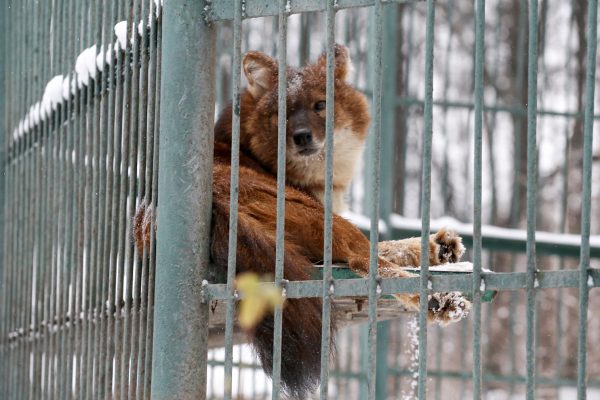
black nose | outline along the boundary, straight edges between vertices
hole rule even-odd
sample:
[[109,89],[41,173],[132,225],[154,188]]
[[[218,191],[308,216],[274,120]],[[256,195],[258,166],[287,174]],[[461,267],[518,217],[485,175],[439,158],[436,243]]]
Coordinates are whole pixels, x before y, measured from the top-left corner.
[[306,129],[299,129],[295,131],[294,130],[293,137],[294,143],[298,146],[306,147],[312,143],[312,135],[310,130]]

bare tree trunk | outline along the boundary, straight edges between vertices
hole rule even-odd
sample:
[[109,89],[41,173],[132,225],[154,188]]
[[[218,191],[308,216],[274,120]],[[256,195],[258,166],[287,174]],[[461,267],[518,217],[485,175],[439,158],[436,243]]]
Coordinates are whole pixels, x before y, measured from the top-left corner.
[[[395,122],[395,133],[396,137],[395,144],[395,188],[393,208],[394,212],[404,215],[405,185],[406,163],[405,157],[406,153],[407,119],[407,106],[399,106],[397,111]],[[404,40],[404,30],[403,23],[405,10],[407,6],[406,4],[399,4],[398,9],[397,40],[395,45],[397,46],[396,93],[402,96],[406,96],[405,77],[405,67],[406,57],[404,53],[405,49],[403,48]]]
[[[568,232],[575,233],[580,232],[581,222],[581,209],[580,205],[581,177],[583,146],[583,119],[581,116],[574,119],[573,131],[570,144],[569,169],[569,193],[570,193],[567,222]],[[587,2],[583,2],[576,0],[572,0],[572,18],[576,28],[577,39],[575,56],[576,62],[575,68],[576,74],[575,78],[577,87],[577,111],[582,114],[584,106],[585,78],[585,60],[587,44],[586,33],[586,26]]]
[[[512,0],[508,10],[507,20],[509,45],[516,51],[510,51],[508,70],[514,79],[511,79],[510,98],[507,102],[520,106],[525,106],[528,93],[526,82],[527,71],[526,52],[528,40],[527,29],[527,21],[528,11],[525,2],[520,0]],[[524,217],[526,194],[526,183],[527,169],[526,165],[527,153],[527,122],[524,114],[512,114],[512,121],[515,134],[514,147],[513,200],[511,204],[510,219],[509,224],[513,226],[518,225]]]

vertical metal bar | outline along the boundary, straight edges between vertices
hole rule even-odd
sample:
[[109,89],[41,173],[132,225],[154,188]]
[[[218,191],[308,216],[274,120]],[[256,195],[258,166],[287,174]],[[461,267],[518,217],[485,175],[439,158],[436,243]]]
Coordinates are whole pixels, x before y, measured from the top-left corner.
[[586,66],[586,84],[584,122],[584,141],[583,145],[582,188],[581,243],[579,286],[579,318],[578,341],[578,369],[577,375],[578,399],[586,399],[587,395],[586,387],[587,335],[587,322],[589,289],[588,285],[590,261],[590,234],[591,212],[592,164],[593,138],[593,123],[595,90],[598,10],[597,0],[589,0],[588,5],[587,57]]
[[112,81],[114,64],[107,59],[113,55],[108,46],[109,41],[112,36],[113,8],[110,2],[104,2],[101,11],[101,23],[99,27],[99,39],[96,49],[99,53],[97,57],[104,62],[97,66],[97,80],[100,86],[100,144],[98,164],[100,169],[99,174],[98,199],[99,209],[97,237],[98,247],[96,259],[98,264],[97,276],[99,279],[97,291],[98,297],[96,303],[98,318],[96,328],[98,332],[95,377],[95,396],[102,398],[107,397],[107,382],[111,377],[106,375],[106,370],[105,366],[108,362],[108,316],[111,306],[108,294],[109,278],[110,272],[109,249],[111,226],[112,186],[113,167],[112,169],[113,145],[114,91]]
[[[75,250],[75,260],[79,267],[76,274],[75,297],[74,320],[76,324],[74,349],[76,362],[74,369],[76,376],[73,393],[74,398],[80,398],[84,396],[85,390],[84,368],[86,343],[84,339],[87,326],[87,322],[85,306],[85,275],[87,271],[85,242],[87,230],[86,218],[87,214],[86,203],[86,181],[87,177],[86,164],[87,160],[86,147],[87,138],[86,121],[87,116],[86,101],[87,89],[76,90],[73,99],[77,115],[75,140],[77,177],[76,183],[77,191],[77,211],[78,237]],[[81,49],[84,42],[86,22],[83,16],[87,3],[78,1],[75,5],[75,15],[78,23],[74,29],[78,32],[75,44],[75,49]]]
[[[30,376],[29,371],[31,361],[30,357],[31,343],[28,338],[31,320],[31,278],[32,274],[31,241],[31,211],[33,207],[31,196],[33,186],[31,182],[32,170],[31,166],[32,156],[31,152],[33,124],[27,115],[33,96],[34,69],[33,60],[34,53],[28,49],[25,54],[27,73],[25,84],[25,106],[23,115],[25,119],[29,121],[29,130],[24,136],[24,151],[21,156],[21,160],[24,170],[24,202],[20,204],[24,211],[23,226],[23,235],[21,239],[22,259],[20,267],[23,281],[22,290],[22,311],[21,336],[19,345],[21,349],[22,364],[21,379],[22,385],[20,393],[27,394]],[[34,33],[34,28],[32,15],[33,3],[26,4],[28,16],[28,33],[29,41],[33,41]]]
[[368,386],[368,398],[374,400],[376,392],[376,365],[377,343],[377,303],[379,295],[378,253],[379,231],[381,156],[381,142],[382,138],[381,125],[382,70],[383,14],[383,5],[381,0],[377,0],[374,7],[375,43],[373,65],[373,87],[372,110],[373,119],[372,126],[373,141],[372,152],[372,175],[370,192],[372,193],[370,230],[369,286],[368,315],[368,349],[369,353]]
[[[4,294],[5,311],[3,323],[6,340],[6,351],[5,364],[10,365],[12,360],[12,348],[9,338],[12,326],[12,292],[13,288],[12,281],[12,241],[5,240],[4,246],[3,271],[6,292]],[[4,208],[4,214],[5,220],[3,228],[5,238],[12,238],[12,232],[14,216],[12,209],[14,202],[13,193],[14,189],[14,162],[9,162],[6,167],[6,172],[5,185],[8,195],[5,201]],[[6,146],[8,159],[12,160],[14,152],[14,141],[13,131],[17,129],[18,121],[14,116],[15,112],[15,101],[10,101],[7,108],[7,116],[11,130],[7,135],[4,142]],[[10,2],[11,8],[7,17],[8,32],[7,39],[14,43],[16,33],[17,29],[13,28],[16,17],[16,7]],[[16,46],[6,46],[10,51],[10,57],[4,58],[10,60],[8,66],[7,76],[16,69]],[[5,367],[5,397],[10,396],[12,380],[13,369]],[[16,84],[16,78],[9,81],[9,90],[7,94],[9,96],[17,91]]]
[[376,388],[376,399],[386,399],[388,391],[387,388],[387,382],[389,374],[388,365],[388,355],[390,351],[389,347],[390,339],[390,321],[385,321],[377,323],[377,342],[376,346],[377,352],[376,356],[377,360],[376,364],[376,380],[375,384]]
[[[89,102],[91,109],[90,133],[91,139],[90,143],[89,163],[91,182],[89,194],[89,202],[91,209],[89,244],[89,292],[88,305],[90,321],[87,338],[88,342],[88,356],[86,370],[87,383],[86,398],[94,398],[94,392],[97,381],[97,362],[99,355],[99,321],[100,317],[99,310],[101,283],[101,266],[98,259],[100,244],[98,240],[99,234],[102,230],[101,223],[102,209],[100,205],[105,193],[100,193],[102,166],[105,160],[101,160],[101,141],[100,122],[104,100],[101,96],[103,88],[99,80],[90,78],[89,84],[91,95]],[[93,55],[95,61],[99,41],[102,35],[102,21],[103,7],[101,2],[92,2],[90,9],[90,24],[91,38],[90,43],[96,43],[96,50]]]
[[[137,23],[140,15],[139,0],[130,0],[127,28],[127,41],[132,43],[127,45],[129,50],[125,54],[131,53],[130,60],[131,86],[130,99],[129,128],[130,132],[129,141],[129,154],[125,155],[129,158],[129,166],[127,176],[127,202],[126,213],[128,223],[135,212],[136,202],[136,189],[138,181],[138,147],[140,130],[139,128],[138,109],[140,102],[139,94],[140,78],[140,47],[137,32]],[[121,387],[121,397],[126,398],[132,395],[131,391],[135,377],[136,344],[134,334],[137,318],[137,294],[135,289],[139,280],[137,268],[139,261],[134,254],[134,247],[131,240],[126,240],[124,258],[124,293],[125,313],[123,339],[122,369],[128,373],[125,379],[126,386]],[[131,224],[127,223],[127,232],[131,231]]]
[[125,366],[128,349],[126,345],[127,333],[126,327],[129,316],[126,302],[127,294],[125,293],[127,260],[125,256],[129,242],[128,221],[128,198],[129,172],[131,168],[129,155],[130,151],[131,121],[132,103],[131,99],[132,93],[132,75],[130,58],[131,44],[129,38],[131,34],[131,27],[133,23],[132,10],[133,2],[121,2],[119,14],[119,19],[125,18],[126,28],[126,35],[125,48],[118,52],[116,62],[120,71],[119,76],[123,76],[122,90],[119,99],[117,113],[118,124],[117,128],[120,133],[120,171],[119,194],[118,239],[118,247],[117,251],[115,301],[116,308],[115,325],[115,362],[114,375],[116,380],[114,389],[115,395],[125,393],[129,371]]
[[[136,146],[131,149],[136,161],[131,163],[135,165],[135,173],[133,167],[131,171],[133,183],[130,187],[130,216],[135,215],[136,205],[140,201],[145,185],[144,174],[146,159],[145,160],[146,132],[147,125],[146,118],[147,96],[147,88],[146,84],[148,65],[143,33],[146,29],[147,21],[144,15],[145,9],[143,0],[136,0],[134,23],[132,27],[132,34],[134,38],[134,83],[135,107],[132,116],[135,120],[135,134]],[[132,308],[130,333],[131,348],[130,357],[130,381],[128,390],[129,398],[134,398],[137,390],[138,370],[138,357],[140,348],[139,337],[139,331],[141,316],[141,292],[143,268],[142,254],[135,257],[134,252],[135,248],[133,243],[129,245],[132,269],[131,284]],[[140,23],[142,35],[140,34]]]
[[[433,48],[435,13],[433,0],[427,0],[425,67],[424,125],[422,158],[421,209],[422,228],[421,237],[421,255],[429,254],[430,214],[431,186],[431,156],[433,121],[432,110],[433,102]],[[429,258],[422,255],[421,260],[420,291],[419,324],[419,358],[418,399],[426,399],[427,371],[427,326],[429,271]]]
[[536,322],[536,291],[535,287],[536,275],[536,254],[535,241],[536,219],[537,184],[536,180],[537,174],[536,124],[537,114],[537,50],[538,37],[537,33],[538,25],[538,0],[529,0],[529,17],[528,82],[527,125],[527,248],[527,265],[526,292],[527,296],[526,309],[527,330],[526,335],[526,396],[528,400],[535,400],[536,352],[535,328]]
[[323,277],[322,296],[322,319],[320,389],[320,400],[326,400],[328,392],[329,364],[331,333],[331,306],[334,284],[332,273],[332,220],[333,216],[332,209],[333,172],[334,112],[334,81],[335,49],[335,4],[334,0],[329,0],[327,4],[326,19],[326,46],[327,50],[326,67],[326,129],[325,152],[324,225]]
[[[51,230],[52,198],[53,193],[51,187],[50,182],[52,178],[52,155],[51,144],[52,122],[51,113],[46,116],[46,124],[44,132],[44,186],[44,197],[48,200],[46,206],[42,208],[43,212],[43,228],[42,239],[43,257],[40,259],[44,266],[44,329],[43,342],[42,346],[44,350],[43,377],[44,388],[43,393],[44,397],[50,397],[51,389],[50,378],[51,380],[51,370],[52,347],[51,343],[52,299],[52,284],[53,280]],[[46,80],[52,73],[53,65],[53,54],[51,50],[53,48],[53,36],[48,34],[46,58],[51,61],[47,63],[47,67],[43,76]],[[49,31],[54,19],[54,4],[48,4],[45,12],[51,16],[50,21],[46,24]]]
[[[156,75],[154,87],[154,121],[153,148],[152,183],[150,194],[150,203],[157,204],[158,184],[159,148],[160,112],[161,65],[162,62],[161,53],[162,24],[155,24],[156,28],[153,32],[153,45],[156,50]],[[155,237],[156,239],[155,230],[156,225],[155,220],[151,220],[151,237],[150,260],[148,283],[148,311],[145,366],[146,374],[144,382],[144,394],[141,398],[150,398],[151,394],[150,391],[152,372],[153,337],[154,315],[154,304],[155,270],[156,261],[155,252],[156,248]]]
[[[76,156],[74,142],[74,127],[76,119],[75,110],[75,103],[71,100],[70,83],[76,77],[74,73],[67,73],[66,78],[69,83],[67,87],[69,91],[67,100],[63,97],[66,107],[67,123],[65,161],[68,202],[65,206],[65,221],[68,225],[65,240],[65,247],[64,260],[68,274],[65,293],[65,329],[64,338],[65,342],[64,347],[64,358],[65,368],[64,379],[58,398],[73,397],[74,374],[72,369],[76,366],[73,362],[74,352],[75,316],[75,293],[78,265],[75,260],[76,239],[79,232],[76,228],[77,224],[77,201],[75,181],[76,169]],[[74,4],[73,0],[68,0],[66,13],[69,17],[66,23],[65,36],[66,45],[65,58],[65,64],[67,68],[71,68],[69,61],[73,59],[75,46],[73,35],[67,37],[69,32],[74,32],[76,24],[74,16]]]
[[[119,223],[119,191],[121,179],[121,141],[120,128],[122,107],[121,98],[122,94],[121,85],[122,80],[118,54],[113,47],[112,32],[107,34],[106,40],[110,43],[105,50],[105,60],[111,60],[108,71],[109,87],[109,111],[112,115],[108,119],[109,128],[112,133],[112,137],[108,139],[109,169],[109,179],[107,183],[107,213],[106,224],[112,224],[109,235],[105,239],[105,243],[107,255],[108,271],[107,281],[108,289],[106,300],[106,333],[107,337],[106,348],[106,356],[104,362],[104,374],[106,378],[104,392],[108,396],[114,396],[113,390],[115,380],[113,376],[114,362],[118,359],[118,355],[115,351],[115,342],[119,340],[114,334],[115,324],[115,319],[119,317],[117,312],[119,300],[115,294],[116,286],[117,258]],[[109,19],[111,30],[113,22],[118,20],[118,3],[114,0],[111,3],[113,17]]]
[[[11,130],[8,115],[8,104],[5,100],[9,94],[9,89],[10,85],[7,85],[7,78],[10,67],[8,63],[13,61],[10,57],[7,44],[10,36],[9,25],[11,10],[9,7],[0,16],[0,31],[6,32],[0,40],[0,56],[2,60],[0,63],[0,358],[4,360],[8,360],[8,333],[6,329],[7,315],[7,309],[8,307],[6,295],[7,287],[7,276],[5,231],[7,224],[5,210],[7,203],[8,196],[6,196],[7,186],[7,155],[9,135]],[[3,383],[0,386],[0,397],[7,398],[6,390],[8,381],[7,376],[7,362],[0,366],[0,381]],[[5,4],[10,6],[10,1]]]
[[[284,275],[284,246],[285,200],[286,134],[286,126],[287,118],[286,114],[287,68],[287,12],[286,8],[288,4],[287,0],[279,0],[277,55],[278,55],[278,135],[277,182],[277,207],[275,284],[281,287]],[[280,395],[281,374],[282,330],[282,307],[276,307],[274,314],[273,353],[273,363],[272,384],[273,400],[278,400]]]
[[[56,318],[56,329],[58,353],[57,358],[57,387],[55,391],[56,398],[65,398],[65,391],[72,376],[67,368],[66,338],[70,329],[68,325],[68,300],[71,266],[67,259],[67,236],[69,229],[69,200],[70,192],[67,183],[71,156],[68,152],[67,142],[69,130],[70,110],[69,104],[61,97],[59,108],[60,127],[57,133],[60,137],[59,157],[58,161],[59,169],[59,221],[57,255],[60,261],[59,266],[60,276],[58,282],[59,307]],[[62,1],[61,5],[59,33],[60,47],[59,69],[60,73],[69,71],[70,66],[67,60],[69,55],[67,38],[68,32],[68,1]]]
[[[15,291],[14,302],[12,306],[14,310],[14,331],[15,336],[14,343],[15,362],[12,364],[15,371],[14,394],[21,393],[24,385],[22,373],[24,368],[22,338],[20,334],[23,324],[24,306],[23,299],[24,285],[24,268],[22,268],[24,251],[22,247],[23,242],[24,224],[25,214],[24,216],[25,184],[25,163],[23,154],[25,154],[27,133],[21,132],[18,145],[19,151],[17,161],[17,187],[16,194],[17,198],[16,207],[17,220],[14,250],[15,254],[14,261]],[[20,70],[19,77],[20,94],[19,103],[19,110],[22,118],[23,112],[26,108],[26,97],[21,94],[26,93],[27,83],[27,51],[24,44],[27,40],[28,26],[26,17],[27,13],[27,2],[21,5],[22,20],[20,25],[23,40],[19,57]]]
[[480,288],[481,282],[482,240],[481,236],[482,210],[482,152],[483,108],[483,75],[484,53],[485,13],[485,0],[477,0],[476,5],[475,28],[475,48],[474,107],[474,173],[473,226],[473,399],[481,399],[481,292]]
[[[203,11],[209,3],[189,0],[173,0],[165,3],[163,10],[164,30],[162,45],[164,57],[162,67],[165,72],[161,85],[161,109],[160,156],[158,195],[161,200],[158,215],[153,364],[152,369],[152,398],[157,399],[206,399],[206,381],[208,326],[208,305],[202,303],[200,292],[202,281],[207,274],[212,193],[212,172],[214,97],[214,82],[215,72],[213,62],[205,64],[205,60],[215,60],[215,28],[205,23]],[[187,62],[181,63],[180,54],[187,54]]]
[[[155,143],[156,120],[155,111],[157,102],[156,93],[156,39],[157,27],[156,18],[159,12],[159,4],[149,1],[148,24],[143,31],[143,45],[144,51],[147,55],[147,79],[143,82],[146,87],[147,103],[145,114],[146,123],[145,156],[145,167],[143,183],[143,190],[140,189],[140,197],[149,204],[152,200],[153,181]],[[151,370],[148,363],[148,339],[151,328],[149,324],[151,320],[151,306],[152,281],[154,261],[153,257],[154,235],[151,229],[150,248],[145,250],[145,254],[141,255],[143,260],[141,281],[140,318],[139,337],[138,374],[135,398],[147,398],[146,379]]]
[[114,313],[116,309],[114,290],[116,285],[115,278],[116,261],[114,255],[118,245],[116,241],[118,223],[110,223],[117,218],[118,192],[118,172],[120,167],[116,160],[120,144],[117,140],[118,120],[116,116],[118,112],[116,108],[118,92],[117,84],[120,80],[117,73],[117,68],[114,58],[114,51],[112,47],[113,25],[118,13],[117,3],[113,0],[106,7],[108,15],[103,25],[103,44],[100,50],[105,53],[101,57],[104,61],[101,72],[102,82],[108,89],[108,100],[106,104],[104,126],[103,132],[106,132],[106,159],[107,165],[106,192],[103,247],[101,251],[103,256],[101,264],[105,270],[104,275],[105,282],[102,296],[101,321],[103,338],[101,361],[99,366],[101,379],[98,385],[98,391],[105,397],[113,397],[113,375],[114,339],[113,335],[114,325]]
[[228,251],[227,285],[228,297],[226,307],[225,341],[224,390],[224,400],[231,400],[232,391],[233,334],[235,310],[234,284],[236,268],[237,235],[238,219],[239,159],[241,102],[240,98],[241,72],[241,41],[242,19],[242,0],[235,0],[234,5],[233,41],[232,86],[232,97],[233,101],[232,124],[231,159],[230,174],[231,172],[230,195]]

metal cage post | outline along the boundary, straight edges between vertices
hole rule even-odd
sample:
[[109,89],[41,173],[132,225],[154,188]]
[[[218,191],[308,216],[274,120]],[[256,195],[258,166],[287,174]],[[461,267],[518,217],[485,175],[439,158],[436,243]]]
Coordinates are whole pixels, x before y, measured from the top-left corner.
[[202,302],[202,282],[208,270],[212,185],[213,126],[215,91],[215,28],[205,21],[205,9],[209,2],[186,0],[171,0],[166,3],[163,11],[164,27],[162,44],[163,54],[161,97],[160,157],[159,171],[157,251],[155,293],[154,348],[153,352],[152,395],[153,399],[205,399],[206,393],[208,324],[208,305]]

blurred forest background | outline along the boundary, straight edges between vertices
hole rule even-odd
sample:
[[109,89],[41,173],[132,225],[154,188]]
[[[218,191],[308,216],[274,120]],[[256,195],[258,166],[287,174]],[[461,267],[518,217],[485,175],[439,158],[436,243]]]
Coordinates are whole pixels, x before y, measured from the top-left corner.
[[[537,227],[538,231],[579,234],[581,223],[581,192],[587,8],[587,1],[540,0],[538,36],[538,113],[537,124],[538,176]],[[526,225],[525,204],[526,195],[528,2],[523,0],[488,0],[486,6],[484,86],[485,92],[483,198],[484,224],[508,228],[524,229]],[[434,86],[434,129],[432,171],[432,218],[450,217],[465,223],[472,221],[473,171],[474,2],[445,0],[436,2]],[[425,2],[411,2],[385,5],[383,124],[384,145],[382,166],[383,184],[389,188],[382,201],[382,219],[389,221],[388,213],[419,219],[425,37]],[[539,399],[574,398],[577,355],[578,291],[573,289],[538,290],[537,370]],[[521,291],[500,293],[493,303],[484,304],[483,341],[484,386],[487,399],[523,398],[525,366],[525,294]],[[454,399],[471,397],[471,320],[443,328],[430,326],[429,366],[431,399]],[[368,95],[374,78],[371,66],[374,46],[372,9],[341,10],[336,16],[336,41],[349,47],[354,66],[351,81]],[[386,325],[388,348],[388,398],[411,398],[414,351],[411,347],[411,317],[403,317]],[[366,337],[359,326],[341,331],[331,389],[343,399],[360,398],[364,387],[360,349]],[[288,63],[299,66],[315,58],[324,50],[324,14],[311,13],[289,17]],[[243,50],[259,50],[277,56],[277,17],[246,20],[243,27]],[[600,295],[594,290],[590,291],[588,350],[588,372],[591,394],[600,389],[600,317],[596,313],[600,306]],[[231,23],[220,24],[217,111],[231,97]],[[484,266],[496,271],[526,271],[525,253],[485,250]],[[369,157],[365,154],[362,172],[355,182],[349,197],[353,212],[364,214],[369,209],[368,182]],[[598,235],[599,171],[598,120],[595,116],[591,234]],[[538,269],[572,269],[578,267],[578,259],[549,254],[538,256]],[[257,385],[256,370],[250,378],[240,371],[237,377],[239,386]],[[267,393],[269,385],[261,385],[254,393]],[[212,352],[213,358],[221,358],[219,350]],[[598,259],[592,260],[592,266],[599,267]]]

